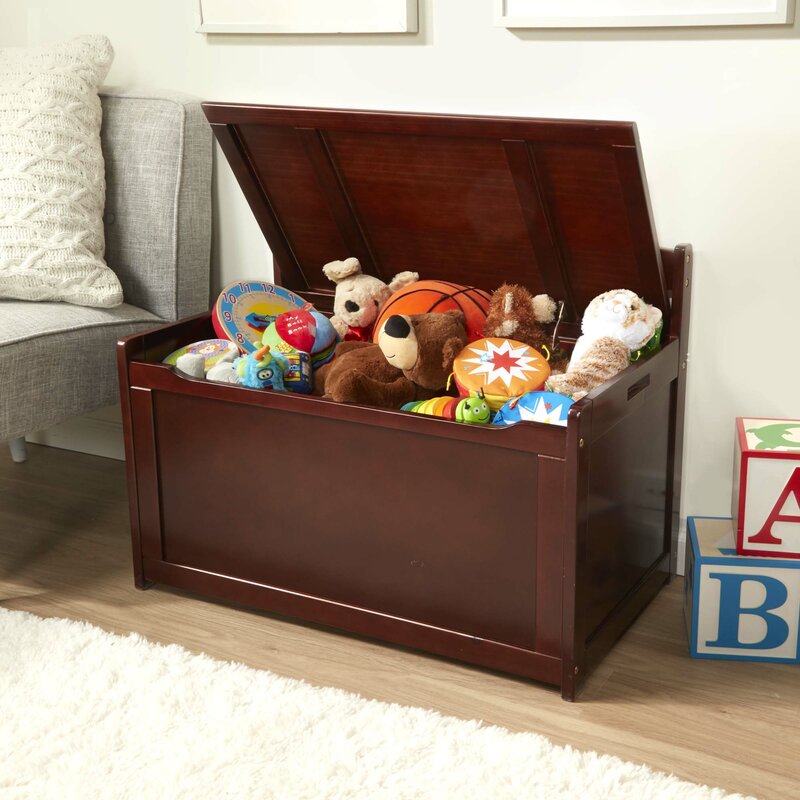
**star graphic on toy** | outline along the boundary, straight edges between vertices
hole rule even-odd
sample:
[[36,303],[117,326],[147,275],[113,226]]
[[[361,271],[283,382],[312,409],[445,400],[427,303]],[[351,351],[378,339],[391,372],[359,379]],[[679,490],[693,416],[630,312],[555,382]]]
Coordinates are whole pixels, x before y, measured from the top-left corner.
[[553,424],[557,424],[565,419],[568,406],[560,405],[554,409],[551,403],[546,403],[543,399],[538,398],[532,409],[526,406],[520,404],[518,407],[521,421],[533,421]]
[[469,350],[478,357],[464,359],[464,364],[474,364],[478,366],[470,370],[470,374],[485,374],[487,385],[499,379],[508,387],[513,379],[525,380],[541,370],[533,363],[536,358],[525,354],[531,350],[527,345],[513,346],[509,340],[503,340],[501,344],[497,345],[490,341],[485,341],[485,348],[470,346]]

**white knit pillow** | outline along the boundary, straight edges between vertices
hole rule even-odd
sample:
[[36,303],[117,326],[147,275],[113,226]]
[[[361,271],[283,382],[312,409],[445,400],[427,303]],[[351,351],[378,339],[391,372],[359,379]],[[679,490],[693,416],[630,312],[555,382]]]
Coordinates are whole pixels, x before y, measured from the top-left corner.
[[110,67],[114,52],[108,39],[102,36],[85,36],[47,47],[0,49],[0,297],[39,301],[63,301],[81,305],[110,307],[122,303],[122,291],[119,281],[103,260],[105,243],[102,217],[105,203],[105,176],[100,140],[101,109],[98,90]]

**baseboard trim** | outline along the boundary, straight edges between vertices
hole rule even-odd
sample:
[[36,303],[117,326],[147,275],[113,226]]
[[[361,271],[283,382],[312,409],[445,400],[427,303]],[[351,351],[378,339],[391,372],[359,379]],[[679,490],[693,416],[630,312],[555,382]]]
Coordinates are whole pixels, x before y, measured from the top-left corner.
[[686,529],[686,522],[685,518],[682,518],[680,524],[680,528],[677,540],[677,553],[676,574],[683,576],[685,572],[685,564],[686,542],[687,538]]
[[80,417],[72,418],[50,428],[26,436],[27,442],[119,460],[124,460],[124,442],[119,405],[105,408]]

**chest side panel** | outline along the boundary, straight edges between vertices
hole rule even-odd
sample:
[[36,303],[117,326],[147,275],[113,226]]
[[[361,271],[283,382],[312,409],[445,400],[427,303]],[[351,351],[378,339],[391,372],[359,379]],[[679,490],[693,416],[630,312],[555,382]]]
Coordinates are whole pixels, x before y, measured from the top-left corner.
[[[551,641],[561,619],[555,591],[546,600],[547,611],[537,610],[537,575],[560,572],[559,545],[537,542],[537,519],[543,498],[537,489],[539,455],[343,421],[155,392],[154,405],[164,560],[315,596],[533,650],[537,640]],[[547,472],[550,487],[557,483],[551,464]]]

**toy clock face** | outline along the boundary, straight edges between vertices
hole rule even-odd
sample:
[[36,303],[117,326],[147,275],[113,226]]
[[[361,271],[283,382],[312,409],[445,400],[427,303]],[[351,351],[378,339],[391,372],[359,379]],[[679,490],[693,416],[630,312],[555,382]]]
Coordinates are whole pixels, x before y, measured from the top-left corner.
[[260,281],[243,281],[229,284],[221,293],[215,305],[213,316],[213,323],[218,335],[230,339],[246,352],[253,352],[261,346],[261,338],[267,327],[282,313],[311,306],[299,296],[284,288],[273,284]]

